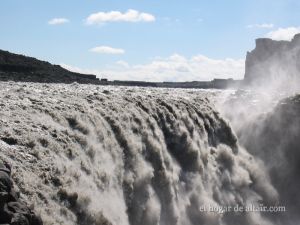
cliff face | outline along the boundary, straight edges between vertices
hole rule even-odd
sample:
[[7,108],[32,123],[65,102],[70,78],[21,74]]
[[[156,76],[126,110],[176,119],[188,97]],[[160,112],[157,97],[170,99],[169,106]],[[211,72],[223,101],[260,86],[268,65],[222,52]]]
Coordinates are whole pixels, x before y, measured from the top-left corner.
[[287,83],[292,84],[299,83],[300,79],[300,34],[296,34],[292,41],[276,41],[269,39],[265,38],[256,40],[256,48],[252,51],[247,53],[246,61],[245,80],[245,84],[250,85],[262,85],[266,86],[272,84],[277,86],[282,84],[287,85]]
[[100,82],[95,75],[88,75],[71,72],[63,68],[58,65],[53,65],[47,62],[41,61],[34,58],[28,57],[21,55],[15,54],[5,51],[0,50],[0,81],[18,81],[29,82],[52,83],[71,83],[75,82],[87,84],[88,83],[96,84]]

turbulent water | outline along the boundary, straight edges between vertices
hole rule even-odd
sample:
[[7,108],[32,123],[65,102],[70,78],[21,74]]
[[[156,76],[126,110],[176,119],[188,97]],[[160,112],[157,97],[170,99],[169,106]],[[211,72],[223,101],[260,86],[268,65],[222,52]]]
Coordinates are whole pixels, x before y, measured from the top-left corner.
[[[46,225],[55,224],[158,225],[270,225],[279,224],[278,215],[257,211],[220,211],[220,207],[252,206],[275,206],[280,204],[280,196],[269,176],[269,168],[262,165],[263,161],[252,155],[241,146],[228,121],[224,119],[213,104],[222,94],[221,92],[175,89],[135,88],[97,86],[72,84],[73,85],[16,83],[0,83],[0,158],[13,166],[13,179],[24,201],[39,214]],[[231,123],[238,127],[233,118]]]

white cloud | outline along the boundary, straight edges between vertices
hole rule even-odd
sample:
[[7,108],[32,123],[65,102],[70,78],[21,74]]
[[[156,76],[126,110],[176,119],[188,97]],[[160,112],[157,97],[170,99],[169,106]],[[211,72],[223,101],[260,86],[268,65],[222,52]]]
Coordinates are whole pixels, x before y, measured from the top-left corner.
[[284,40],[288,41],[292,40],[295,35],[299,33],[300,33],[300,27],[290,27],[286,28],[280,28],[274,31],[272,31],[266,34],[266,37],[275,40]]
[[103,54],[124,54],[125,52],[125,50],[117,48],[113,48],[108,46],[97,46],[99,47],[95,47],[89,50],[92,52]]
[[[178,54],[174,54],[166,58],[158,58],[147,64],[131,65],[124,61],[117,63],[118,65],[112,68],[103,70],[81,70],[73,67],[62,65],[64,67],[72,70],[73,71],[84,73],[92,73],[97,75],[102,78],[107,78],[110,80],[130,80],[153,81],[192,81],[211,80],[215,78],[227,78],[242,79],[244,75],[244,69],[245,59],[212,59],[202,55],[198,55],[191,58],[187,58]],[[120,68],[120,65],[124,65]]]
[[127,12],[123,13],[119,11],[101,12],[96,13],[92,14],[86,19],[86,23],[89,25],[97,24],[101,24],[109,22],[151,22],[155,21],[155,16],[151,14],[137,11],[130,8]]
[[68,19],[64,18],[54,18],[48,21],[49,26],[50,25],[59,25],[64,24],[70,22]]
[[274,27],[274,24],[262,23],[264,24],[251,24],[246,27],[250,29],[253,28],[257,28],[270,29]]

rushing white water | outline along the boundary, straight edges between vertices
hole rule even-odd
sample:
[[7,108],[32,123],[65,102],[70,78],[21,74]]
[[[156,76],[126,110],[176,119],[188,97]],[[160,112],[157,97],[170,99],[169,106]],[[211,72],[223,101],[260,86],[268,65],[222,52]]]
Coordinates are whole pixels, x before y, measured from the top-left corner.
[[22,198],[40,214],[45,224],[103,224],[126,225],[197,225],[268,225],[275,224],[273,217],[262,212],[229,212],[221,213],[208,210],[209,206],[220,207],[242,205],[276,205],[278,201],[278,194],[271,184],[263,166],[240,146],[235,135],[230,126],[215,109],[209,99],[214,99],[218,92],[197,90],[109,87],[72,84],[72,85],[16,83],[0,83],[0,158],[12,164],[14,173],[13,178]]
[[300,95],[288,93],[256,93],[252,91],[242,95],[232,94],[224,104],[224,100],[221,109],[228,119],[229,118],[237,134],[240,144],[246,147],[248,151],[256,157],[256,160],[262,160],[271,178],[271,182],[279,193],[281,204],[285,205],[287,210],[279,219],[278,224],[291,225],[295,225],[299,224],[300,218],[299,212],[300,202],[299,194],[300,184],[299,180],[300,164],[300,153],[299,149],[300,143]]

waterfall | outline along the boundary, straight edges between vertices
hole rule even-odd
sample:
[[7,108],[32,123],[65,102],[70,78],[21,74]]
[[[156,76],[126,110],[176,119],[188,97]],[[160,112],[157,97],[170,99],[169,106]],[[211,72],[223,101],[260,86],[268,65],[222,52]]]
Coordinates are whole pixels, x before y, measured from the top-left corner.
[[278,195],[270,180],[262,163],[240,146],[237,138],[229,124],[216,109],[209,99],[214,92],[195,90],[115,87],[71,84],[46,84],[14,83],[0,83],[0,158],[12,165],[14,182],[20,193],[21,198],[39,214],[46,225],[59,224],[154,225],[258,225],[273,225],[272,218],[264,213],[250,211],[242,212],[224,211],[224,207],[232,207],[250,205],[277,205]]

